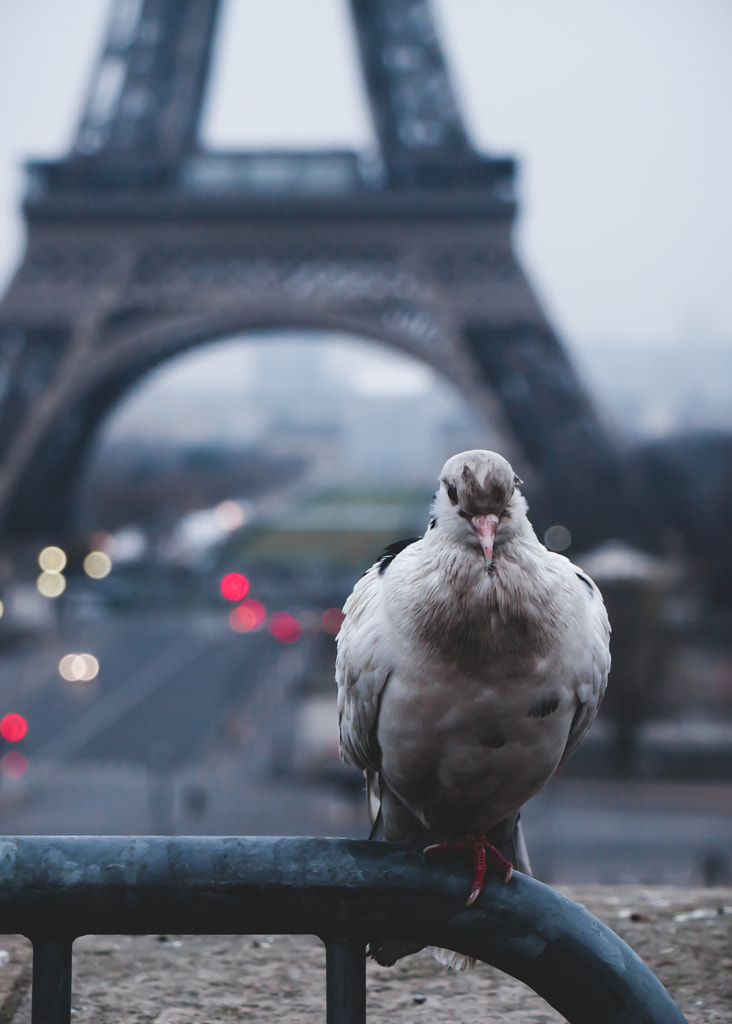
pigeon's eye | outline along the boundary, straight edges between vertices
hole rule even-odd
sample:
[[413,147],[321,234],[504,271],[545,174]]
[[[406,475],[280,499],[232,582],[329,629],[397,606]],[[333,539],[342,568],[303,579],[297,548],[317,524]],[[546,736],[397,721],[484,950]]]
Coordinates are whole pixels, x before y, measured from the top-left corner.
[[457,489],[454,483],[446,483],[447,494],[449,499],[454,506],[458,503],[458,498]]

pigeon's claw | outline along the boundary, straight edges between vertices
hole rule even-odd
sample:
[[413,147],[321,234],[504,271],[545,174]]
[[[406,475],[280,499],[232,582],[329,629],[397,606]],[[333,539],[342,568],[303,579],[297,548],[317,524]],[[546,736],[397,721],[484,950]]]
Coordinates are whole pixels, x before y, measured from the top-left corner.
[[435,844],[429,845],[423,849],[423,854],[428,854],[447,850],[451,852],[462,851],[469,848],[473,848],[472,843],[470,843],[466,837],[455,842],[442,842]]
[[466,907],[470,906],[476,901],[482,890],[485,878],[486,870],[486,851],[484,843],[477,843],[473,848],[473,879],[471,892],[466,902]]
[[505,884],[509,882],[514,871],[512,863],[501,855],[497,848],[486,842],[484,848],[497,872],[503,875],[503,883]]
[[513,866],[510,861],[503,857],[496,847],[489,843],[481,829],[477,829],[470,832],[463,838],[455,842],[442,842],[428,846],[423,850],[424,854],[446,851],[458,852],[470,849],[473,855],[473,878],[471,891],[465,906],[470,906],[476,901],[482,890],[485,878],[488,858],[497,872],[503,876],[503,884],[508,883],[513,873]]

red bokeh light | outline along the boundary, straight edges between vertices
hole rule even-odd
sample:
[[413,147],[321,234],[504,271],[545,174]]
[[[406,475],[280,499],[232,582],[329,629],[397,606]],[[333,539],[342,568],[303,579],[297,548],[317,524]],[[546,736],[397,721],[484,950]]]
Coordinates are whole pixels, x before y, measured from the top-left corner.
[[12,742],[16,742],[22,739],[27,733],[27,722],[21,715],[14,713],[8,713],[0,721],[0,734],[6,740]]
[[297,640],[300,636],[302,631],[301,626],[297,619],[288,613],[284,612],[277,612],[270,617],[268,625],[270,631],[275,638],[286,643],[291,643]]
[[18,778],[22,776],[27,769],[27,760],[23,754],[16,750],[13,750],[6,753],[0,760],[0,770],[7,778]]
[[249,581],[242,573],[228,573],[222,579],[220,585],[220,589],[223,596],[227,599],[233,601],[241,601],[246,595],[249,589]]
[[245,601],[232,610],[229,616],[229,621],[232,628],[238,632],[249,632],[257,629],[264,621],[266,617],[266,609],[258,600],[250,599]]
[[335,636],[339,631],[345,617],[342,611],[337,608],[329,608],[321,615],[321,623],[323,630]]

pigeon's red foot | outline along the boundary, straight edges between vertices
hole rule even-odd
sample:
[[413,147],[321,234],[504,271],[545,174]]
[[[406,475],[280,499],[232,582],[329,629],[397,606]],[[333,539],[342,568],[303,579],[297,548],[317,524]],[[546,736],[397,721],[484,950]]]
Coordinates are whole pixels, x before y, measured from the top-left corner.
[[510,861],[503,857],[497,849],[487,841],[482,829],[473,829],[464,838],[454,842],[443,842],[427,846],[423,852],[427,854],[442,851],[457,851],[472,850],[473,856],[473,880],[470,894],[466,902],[466,906],[471,906],[481,893],[485,878],[487,864],[486,855],[497,872],[502,875],[504,884],[509,881],[513,873],[513,866]]

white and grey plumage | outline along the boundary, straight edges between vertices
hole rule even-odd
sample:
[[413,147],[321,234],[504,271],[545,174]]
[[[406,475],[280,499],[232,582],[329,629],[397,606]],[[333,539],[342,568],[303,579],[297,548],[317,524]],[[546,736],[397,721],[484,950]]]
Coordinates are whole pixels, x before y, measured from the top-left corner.
[[383,822],[384,839],[418,844],[458,841],[477,829],[521,870],[530,871],[517,818],[520,807],[541,788],[579,744],[597,712],[609,673],[609,624],[600,593],[592,581],[563,555],[548,551],[537,538],[527,518],[519,480],[508,462],[496,453],[478,450],[455,455],[443,466],[429,527],[422,538],[392,547],[364,574],[345,604],[336,664],[341,757],[366,772],[371,822]]

